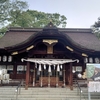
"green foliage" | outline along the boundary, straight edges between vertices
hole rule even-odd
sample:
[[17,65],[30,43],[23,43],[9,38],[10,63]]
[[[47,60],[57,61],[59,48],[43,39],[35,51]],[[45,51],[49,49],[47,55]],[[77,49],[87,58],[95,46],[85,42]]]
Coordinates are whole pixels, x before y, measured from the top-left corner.
[[16,21],[16,20],[20,13],[21,12],[27,8],[28,7],[27,3],[19,0],[0,0],[0,25],[3,26],[6,24],[7,25],[9,23]]
[[66,22],[67,18],[63,15],[62,17],[61,15],[57,13],[52,13],[54,14],[48,13],[40,12],[32,10],[27,10],[27,14],[28,12],[30,16],[31,15],[33,19],[33,21],[32,26],[35,27],[42,27],[46,26],[52,19],[52,21],[55,26],[66,27]]
[[28,6],[26,2],[16,0],[14,1],[13,1],[11,5],[12,5],[9,13],[9,20],[8,21],[13,24],[15,23],[16,25],[16,22],[19,17],[20,15],[21,17],[21,14],[24,10],[25,12],[25,8],[26,10]]
[[9,11],[10,5],[9,0],[0,0],[0,25],[4,25],[4,24],[7,20],[9,15]]
[[66,23],[67,18],[63,15],[61,15],[57,13],[52,13],[54,14],[49,13],[39,12],[35,10],[27,10],[28,6],[27,2],[26,2],[19,0],[0,0],[0,13],[1,11],[0,16],[0,26],[2,29],[1,28],[1,33],[5,33],[5,30],[6,28],[3,29],[4,26],[11,27],[11,26],[14,27],[27,27],[40,28],[46,26],[52,19],[52,21],[55,26],[62,27],[66,27],[67,21]]
[[13,26],[28,27],[32,27],[36,28],[34,27],[38,28],[46,26],[52,19],[53,24],[57,26],[64,27],[66,27],[66,22],[67,18],[63,15],[62,17],[60,14],[56,13],[52,14],[48,13],[40,12],[33,10],[26,10],[28,11],[24,11],[20,13],[16,20],[16,22],[14,21],[9,25]]
[[99,17],[97,22],[94,23],[94,25],[92,25],[92,29],[94,34],[100,39],[100,17]]
[[7,30],[7,28],[6,27],[2,27],[0,30],[0,38],[4,35]]

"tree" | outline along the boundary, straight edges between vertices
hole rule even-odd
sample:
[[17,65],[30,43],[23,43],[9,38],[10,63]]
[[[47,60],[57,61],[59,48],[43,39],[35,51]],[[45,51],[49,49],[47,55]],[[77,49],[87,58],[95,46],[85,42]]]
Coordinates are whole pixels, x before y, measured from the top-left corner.
[[4,24],[6,21],[9,15],[9,11],[10,5],[9,0],[0,0],[0,25],[4,25]]
[[92,29],[94,34],[100,39],[100,18],[99,16],[98,21],[95,22],[93,26],[92,24]]
[[[17,19],[18,21],[19,16],[21,16],[21,13],[27,9],[28,8],[28,4],[25,2],[18,0],[14,0],[11,4],[11,8],[9,14],[9,20],[8,21],[13,24],[15,23],[16,24]],[[25,17],[25,16],[24,15],[24,17]]]
[[11,23],[10,26],[14,26],[27,27],[35,27],[33,28],[37,27],[38,28],[46,26],[50,21],[51,19],[53,23],[53,24],[57,26],[63,27],[67,27],[66,26],[67,21],[66,23],[67,18],[63,15],[61,15],[57,13],[52,13],[54,14],[48,13],[40,12],[33,10],[29,10],[21,12],[16,20],[16,23],[14,22]]
[[27,9],[28,8],[28,4],[25,2],[18,0],[0,0],[0,24],[1,28],[3,25],[7,25],[7,24],[12,22],[13,20],[13,22],[16,21],[17,18],[20,13],[21,12]]
[[0,16],[0,21],[1,25],[0,25],[3,29],[0,30],[0,33],[6,32],[5,31],[7,28],[3,25],[6,25],[8,27],[31,27],[35,28],[36,27],[38,28],[46,26],[50,21],[51,19],[52,21],[55,26],[62,27],[66,27],[67,21],[66,23],[67,18],[63,15],[61,15],[57,13],[52,13],[54,14],[49,13],[39,12],[35,10],[27,10],[28,6],[27,2],[26,2],[19,0],[1,0],[0,3],[1,7],[0,5],[1,10],[0,8],[1,13]]
[[3,33],[5,33],[5,31],[7,28],[6,27],[8,24],[13,22],[14,23],[15,22],[16,24],[16,21],[19,16],[21,12],[27,10],[28,6],[27,2],[26,2],[19,0],[0,0],[0,27],[1,27],[0,31],[1,35]]

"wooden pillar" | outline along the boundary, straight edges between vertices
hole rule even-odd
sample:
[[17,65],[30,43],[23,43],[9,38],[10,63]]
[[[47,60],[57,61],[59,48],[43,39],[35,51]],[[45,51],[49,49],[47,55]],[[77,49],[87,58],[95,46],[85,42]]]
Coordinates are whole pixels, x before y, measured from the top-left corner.
[[27,62],[27,66],[26,75],[26,83],[25,88],[27,91],[28,88],[29,80],[30,68],[30,62]]
[[17,65],[18,64],[14,63],[13,72],[13,78],[16,79],[17,69]]
[[84,72],[86,68],[86,63],[83,62],[82,67],[82,72]]
[[58,71],[56,71],[56,87],[58,87]]
[[73,78],[72,67],[72,63],[70,63],[70,89],[73,90]]

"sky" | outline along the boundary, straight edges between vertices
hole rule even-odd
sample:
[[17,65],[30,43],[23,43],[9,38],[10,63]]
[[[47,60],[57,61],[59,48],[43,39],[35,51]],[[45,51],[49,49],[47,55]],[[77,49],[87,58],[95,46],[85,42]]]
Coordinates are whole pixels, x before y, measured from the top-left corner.
[[29,6],[29,9],[34,10],[35,10],[47,13],[60,13],[58,14],[66,16],[67,20],[67,23],[66,28],[90,28],[92,24],[93,25],[98,19],[99,16],[100,18],[100,0],[24,0],[22,1],[27,1]]

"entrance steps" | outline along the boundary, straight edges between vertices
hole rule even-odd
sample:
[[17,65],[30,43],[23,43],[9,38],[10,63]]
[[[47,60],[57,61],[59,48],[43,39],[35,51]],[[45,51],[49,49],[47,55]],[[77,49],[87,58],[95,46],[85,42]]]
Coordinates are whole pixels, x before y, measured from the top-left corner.
[[[77,88],[75,88],[72,90],[71,91],[69,87],[63,88],[59,87],[61,88],[50,88],[48,87],[44,88],[46,87],[40,88],[36,87],[32,88],[28,88],[28,90],[25,90],[24,86],[23,88],[22,86],[19,96],[18,94],[18,98],[17,100],[80,100],[80,95],[77,95]],[[10,86],[8,87],[0,87],[0,100],[16,100],[16,92],[15,93],[16,87],[12,86],[14,87],[10,87]],[[88,95],[87,88],[82,88],[83,92],[81,100],[88,100]],[[100,94],[97,95],[96,93],[95,95],[93,95],[91,100],[100,100]]]

